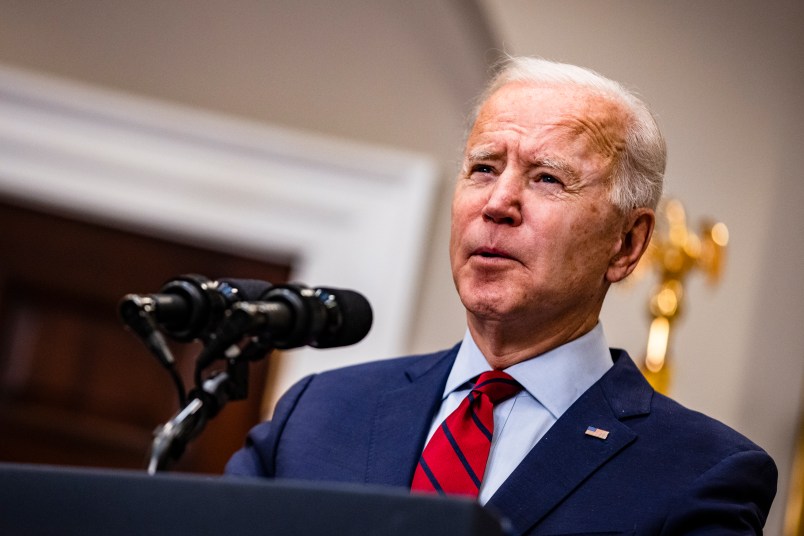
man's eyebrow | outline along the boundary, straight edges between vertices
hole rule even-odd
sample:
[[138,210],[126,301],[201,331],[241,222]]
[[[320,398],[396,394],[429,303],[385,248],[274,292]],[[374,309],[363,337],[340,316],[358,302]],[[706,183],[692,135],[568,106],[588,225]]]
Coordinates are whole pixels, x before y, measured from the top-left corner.
[[545,167],[557,170],[570,177],[571,178],[577,178],[578,174],[574,167],[562,160],[549,157],[535,159],[534,166],[537,167]]
[[493,150],[489,148],[476,148],[467,152],[466,156],[466,160],[471,162],[489,159],[497,156],[497,153]]
[[[543,167],[553,169],[560,172],[569,178],[574,179],[578,179],[578,173],[575,168],[565,161],[561,159],[553,157],[542,157],[534,160],[531,165],[534,167]],[[467,152],[465,159],[466,164],[485,160],[494,159],[499,157],[499,153],[492,148],[486,147],[478,147]]]

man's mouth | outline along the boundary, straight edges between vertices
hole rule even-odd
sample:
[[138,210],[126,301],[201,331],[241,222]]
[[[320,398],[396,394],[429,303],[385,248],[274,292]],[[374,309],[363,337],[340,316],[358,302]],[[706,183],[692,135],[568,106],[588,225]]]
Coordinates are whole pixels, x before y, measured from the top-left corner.
[[476,256],[489,259],[493,259],[497,258],[502,259],[514,259],[511,255],[504,251],[498,249],[492,248],[487,248],[483,247],[473,251],[472,256]]

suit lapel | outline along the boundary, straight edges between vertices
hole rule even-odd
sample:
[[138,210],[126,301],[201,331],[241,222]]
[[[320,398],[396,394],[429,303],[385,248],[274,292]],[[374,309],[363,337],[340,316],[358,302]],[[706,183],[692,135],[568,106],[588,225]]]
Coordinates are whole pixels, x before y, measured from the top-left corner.
[[[613,356],[616,365],[573,404],[532,450],[486,505],[511,521],[515,534],[521,534],[540,521],[561,501],[608,460],[631,444],[638,436],[619,420],[624,417],[648,412],[652,391],[625,352]],[[584,434],[589,425],[610,432],[605,440]]]
[[456,355],[458,346],[439,354],[424,357],[405,370],[401,386],[381,393],[378,399],[370,440],[366,479],[367,483],[405,487],[409,486],[433,417],[440,405],[444,387]]

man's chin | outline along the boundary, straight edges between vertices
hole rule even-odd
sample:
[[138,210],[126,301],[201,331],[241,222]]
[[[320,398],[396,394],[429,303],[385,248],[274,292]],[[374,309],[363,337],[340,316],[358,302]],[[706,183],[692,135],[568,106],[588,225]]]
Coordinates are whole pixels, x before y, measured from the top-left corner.
[[468,314],[479,320],[486,321],[502,321],[516,317],[518,309],[514,307],[502,296],[494,296],[482,297],[474,294],[470,299],[462,299],[463,304]]

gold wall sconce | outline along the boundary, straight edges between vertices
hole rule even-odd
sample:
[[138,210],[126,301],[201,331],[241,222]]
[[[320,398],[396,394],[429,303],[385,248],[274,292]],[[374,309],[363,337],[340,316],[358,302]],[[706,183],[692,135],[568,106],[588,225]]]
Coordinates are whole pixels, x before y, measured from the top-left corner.
[[728,230],[725,224],[708,220],[702,221],[698,235],[688,227],[685,209],[678,199],[667,199],[659,207],[656,228],[650,244],[641,264],[657,274],[659,282],[652,291],[649,300],[649,310],[651,321],[646,352],[642,366],[643,372],[653,387],[660,392],[667,393],[672,379],[669,362],[673,327],[684,310],[685,302],[685,281],[688,275],[696,271],[704,272],[710,284],[718,283],[722,273],[726,247],[729,237]]

